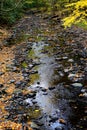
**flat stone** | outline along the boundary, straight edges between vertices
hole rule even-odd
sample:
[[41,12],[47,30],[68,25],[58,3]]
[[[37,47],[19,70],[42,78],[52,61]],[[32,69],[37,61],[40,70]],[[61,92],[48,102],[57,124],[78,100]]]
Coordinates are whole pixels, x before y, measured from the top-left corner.
[[13,67],[12,70],[14,72],[18,71],[17,67]]
[[73,83],[72,86],[77,87],[81,87],[84,86],[80,83]]
[[49,93],[45,92],[44,91],[43,95],[47,95]]
[[67,72],[69,72],[69,69],[64,69],[65,74]]
[[28,77],[28,74],[26,73],[23,74],[24,77]]
[[68,57],[62,57],[63,61],[64,60],[68,59]]
[[35,65],[32,64],[27,65],[31,68]]
[[14,83],[15,82],[14,78],[13,80],[10,80],[10,83]]
[[31,122],[31,128],[38,129],[39,128],[37,124],[33,122]]
[[57,61],[59,61],[63,59],[59,57],[60,58],[56,58]]
[[58,72],[61,77],[64,76],[64,75],[65,74],[60,71]]
[[68,78],[75,77],[76,74],[70,74],[69,73]]
[[68,62],[74,62],[74,60],[73,59],[69,59]]
[[87,93],[86,92],[82,95],[85,97],[87,97]]
[[21,85],[22,83],[23,82],[19,81],[15,83],[17,84],[16,85],[17,87]]
[[86,89],[81,89],[82,94],[83,93],[86,92]]

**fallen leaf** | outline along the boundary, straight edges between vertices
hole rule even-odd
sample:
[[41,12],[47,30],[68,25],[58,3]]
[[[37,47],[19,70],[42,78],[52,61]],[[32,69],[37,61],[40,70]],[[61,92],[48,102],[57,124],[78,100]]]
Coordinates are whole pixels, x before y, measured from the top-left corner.
[[66,124],[66,121],[63,119],[59,119],[59,121],[58,119],[59,123]]

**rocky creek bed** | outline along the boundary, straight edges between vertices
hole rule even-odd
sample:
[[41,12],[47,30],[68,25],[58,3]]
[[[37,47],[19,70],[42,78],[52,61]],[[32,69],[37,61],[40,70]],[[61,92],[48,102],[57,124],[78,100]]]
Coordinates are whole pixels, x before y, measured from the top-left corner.
[[76,27],[73,27],[66,30],[63,28],[59,19],[50,18],[46,18],[40,14],[37,13],[33,14],[28,14],[21,20],[19,22],[13,29],[11,37],[7,39],[4,43],[6,46],[1,49],[0,56],[0,116],[0,130],[13,130],[11,129],[18,130],[87,130],[87,70],[87,31],[81,29]]

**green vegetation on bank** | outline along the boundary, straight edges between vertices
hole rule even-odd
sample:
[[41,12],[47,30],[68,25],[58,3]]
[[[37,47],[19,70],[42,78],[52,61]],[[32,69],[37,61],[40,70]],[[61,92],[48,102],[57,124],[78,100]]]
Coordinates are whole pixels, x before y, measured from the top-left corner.
[[29,10],[33,8],[37,8],[38,11],[40,8],[44,9],[50,13],[52,13],[56,11],[59,11],[62,15],[63,13],[63,24],[65,27],[69,27],[73,24],[75,24],[81,27],[87,28],[87,21],[86,23],[87,17],[87,0],[1,0],[0,3],[0,23],[7,24],[11,25],[12,24],[20,18],[26,10]]
[[45,2],[44,0],[1,0],[0,5],[0,23],[9,24],[10,25],[14,23],[15,21],[21,17],[26,9],[30,9],[36,7],[44,6]]

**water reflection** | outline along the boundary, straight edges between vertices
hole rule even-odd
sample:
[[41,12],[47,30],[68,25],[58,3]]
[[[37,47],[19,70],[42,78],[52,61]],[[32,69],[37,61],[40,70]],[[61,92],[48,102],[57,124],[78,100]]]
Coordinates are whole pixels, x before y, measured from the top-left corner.
[[[56,115],[56,121],[53,123],[51,123],[50,129],[53,129],[58,126],[59,127],[61,127],[61,125],[58,121],[59,118],[68,119],[71,111],[71,109],[67,100],[67,95],[69,99],[70,97],[70,92],[68,90],[64,91],[65,90],[63,84],[58,86],[58,84],[61,76],[61,82],[65,81],[67,78],[66,79],[66,75],[64,79],[64,75],[58,75],[61,73],[57,73],[58,69],[57,68],[55,72],[55,67],[56,69],[58,65],[60,65],[59,69],[61,67],[60,63],[58,64],[59,63],[55,61],[55,55],[53,55],[53,52],[56,53],[55,45],[53,48],[53,44],[46,43],[46,44],[42,42],[37,43],[33,43],[32,50],[33,48],[34,53],[33,53],[35,58],[36,56],[37,58],[41,64],[37,67],[38,73],[38,78],[34,79],[35,75],[36,74],[31,75],[31,81],[33,81],[31,85],[31,88],[37,88],[38,85],[39,89],[37,93],[36,98],[35,100],[37,101],[39,106],[40,106],[42,112],[48,116],[53,116],[54,114],[54,118]],[[50,91],[49,88],[54,86],[57,88],[54,90]],[[45,89],[47,90],[43,90],[43,88]],[[48,124],[43,123],[46,125]],[[50,51],[50,55],[49,53]],[[38,83],[39,81],[39,85]],[[63,81],[62,80],[63,78]]]

